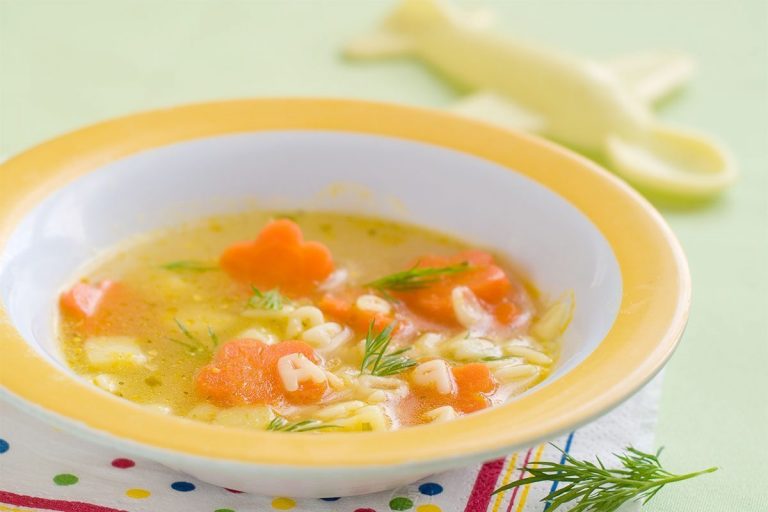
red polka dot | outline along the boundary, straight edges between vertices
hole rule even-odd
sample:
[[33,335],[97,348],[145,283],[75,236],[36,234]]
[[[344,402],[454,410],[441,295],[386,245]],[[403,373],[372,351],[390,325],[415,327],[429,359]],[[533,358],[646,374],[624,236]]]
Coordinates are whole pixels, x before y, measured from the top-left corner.
[[230,493],[239,494],[243,493],[243,491],[236,490],[227,488],[224,489]]
[[117,458],[112,461],[111,464],[114,468],[127,469],[135,466],[135,462],[132,460],[124,458]]

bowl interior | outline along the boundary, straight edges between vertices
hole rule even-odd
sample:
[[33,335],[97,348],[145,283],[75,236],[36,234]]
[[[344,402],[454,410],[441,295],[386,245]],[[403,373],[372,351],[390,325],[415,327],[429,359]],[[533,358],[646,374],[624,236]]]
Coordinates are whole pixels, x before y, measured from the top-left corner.
[[413,223],[439,230],[507,255],[546,296],[553,299],[572,291],[575,297],[574,317],[564,336],[562,355],[556,370],[541,386],[560,378],[595,350],[613,323],[621,302],[622,282],[618,264],[607,240],[583,214],[561,197],[526,176],[486,160],[441,147],[396,138],[340,132],[284,130],[235,134],[197,139],[149,150],[109,163],[57,190],[28,214],[16,228],[0,258],[0,294],[14,326],[42,356],[65,369],[57,344],[54,323],[58,293],[98,254],[134,235],[210,215],[253,208],[323,210],[371,215]]

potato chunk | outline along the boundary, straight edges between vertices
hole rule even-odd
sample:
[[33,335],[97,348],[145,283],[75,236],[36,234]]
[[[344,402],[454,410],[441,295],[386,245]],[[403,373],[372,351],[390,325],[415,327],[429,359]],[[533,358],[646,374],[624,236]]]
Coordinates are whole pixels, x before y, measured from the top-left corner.
[[124,364],[141,366],[145,364],[148,359],[137,343],[136,338],[127,336],[98,336],[87,339],[84,345],[85,354],[90,364],[96,367],[107,367]]

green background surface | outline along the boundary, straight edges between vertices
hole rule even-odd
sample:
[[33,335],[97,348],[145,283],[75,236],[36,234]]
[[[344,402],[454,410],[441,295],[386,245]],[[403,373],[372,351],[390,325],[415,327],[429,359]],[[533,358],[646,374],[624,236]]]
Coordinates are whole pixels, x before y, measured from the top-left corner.
[[[658,205],[682,242],[690,260],[694,286],[693,310],[685,339],[666,370],[657,443],[667,447],[664,459],[669,467],[680,472],[717,464],[721,471],[663,491],[647,509],[655,511],[737,511],[768,510],[768,368],[768,1],[559,1],[489,2],[497,13],[499,30],[598,58],[654,48],[680,49],[695,56],[699,63],[698,76],[685,92],[665,105],[663,118],[714,134],[729,146],[743,171],[740,181],[719,200],[693,209]],[[0,0],[0,154],[8,156],[58,134],[99,120],[136,111],[202,100],[269,95],[314,95],[360,97],[437,107],[448,106],[460,96],[417,63],[406,60],[366,65],[349,65],[338,58],[337,48],[347,38],[372,26],[392,4],[379,1],[70,1]]]

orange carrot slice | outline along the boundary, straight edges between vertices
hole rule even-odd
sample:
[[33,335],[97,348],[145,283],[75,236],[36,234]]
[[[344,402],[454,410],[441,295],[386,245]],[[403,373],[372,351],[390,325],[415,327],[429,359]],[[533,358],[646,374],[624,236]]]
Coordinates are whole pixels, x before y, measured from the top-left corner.
[[520,312],[520,309],[517,305],[506,299],[494,307],[494,316],[499,323],[504,325],[509,324],[517,317]]
[[77,319],[83,319],[93,318],[98,315],[107,299],[110,295],[114,296],[118,286],[115,281],[105,280],[95,285],[84,283],[77,283],[69,290],[63,293],[60,297],[60,306],[65,313]]
[[[467,413],[476,411],[490,406],[490,401],[487,395],[495,391],[497,384],[488,367],[481,363],[472,363],[457,367],[450,368],[456,384],[455,392],[447,394],[440,394],[432,387],[423,387],[412,381],[413,396],[410,404],[406,402],[406,407],[412,410],[411,414],[421,414],[426,411],[437,407],[448,405],[460,412]],[[416,404],[412,401],[416,398]]]
[[481,363],[471,363],[462,366],[453,368],[452,372],[456,381],[458,392],[453,405],[456,410],[466,413],[473,412],[490,406],[490,400],[486,395],[493,392],[496,389],[497,385],[488,367]]
[[222,406],[230,406],[252,404],[262,404],[277,405],[286,402],[301,404],[316,403],[322,398],[328,388],[327,383],[302,382],[296,391],[288,392],[283,387],[277,367],[279,359],[286,355],[298,353],[302,354],[315,364],[319,359],[311,346],[301,341],[288,340],[274,345],[268,345],[256,339],[237,339],[224,343],[215,354],[213,361],[199,370],[195,380],[197,391],[215,404]]
[[511,291],[511,283],[505,272],[494,263],[493,255],[476,249],[459,253],[451,257],[427,256],[419,259],[417,266],[425,268],[450,266],[466,262],[470,264],[470,268],[466,271],[439,277],[431,284],[422,288],[395,293],[395,296],[403,301],[414,311],[433,321],[448,325],[457,325],[451,297],[452,290],[458,286],[467,286],[480,299],[490,305],[496,305],[503,301]]
[[72,320],[73,327],[80,334],[84,336],[101,335],[137,335],[136,329],[145,333],[151,330],[146,324],[146,318],[152,306],[134,291],[123,283],[109,280],[105,280],[96,284],[78,283],[60,296],[59,302],[62,313]]
[[258,340],[246,339],[230,341],[221,345],[212,362],[199,370],[196,377],[196,387],[198,392],[214,403],[221,406],[231,406],[256,403],[267,404],[276,402],[279,397],[279,391],[270,377],[265,361],[265,353],[268,345]]
[[[395,315],[362,310],[357,307],[353,299],[337,295],[325,294],[318,302],[318,307],[326,314],[341,323],[348,325],[358,333],[366,333],[373,321],[373,330],[379,332],[392,323],[395,319]],[[397,329],[401,328],[403,322],[399,320]]]
[[[284,356],[297,353],[303,355],[313,363],[318,363],[319,359],[312,347],[303,341],[288,340],[269,347],[267,355],[269,359],[268,364],[275,369],[274,380],[280,384],[280,377],[277,371],[277,365],[280,358]],[[287,391],[279,384],[287,401],[296,404],[312,404],[320,401],[328,389],[327,382],[318,383],[311,381],[300,383],[299,389],[292,391]]]
[[298,225],[289,219],[281,219],[270,222],[260,233],[255,240],[239,242],[228,247],[220,257],[220,266],[235,280],[252,284],[260,288],[278,288],[288,294],[301,295],[309,292],[332,272],[334,268],[332,256],[328,248],[319,242],[305,241]]

